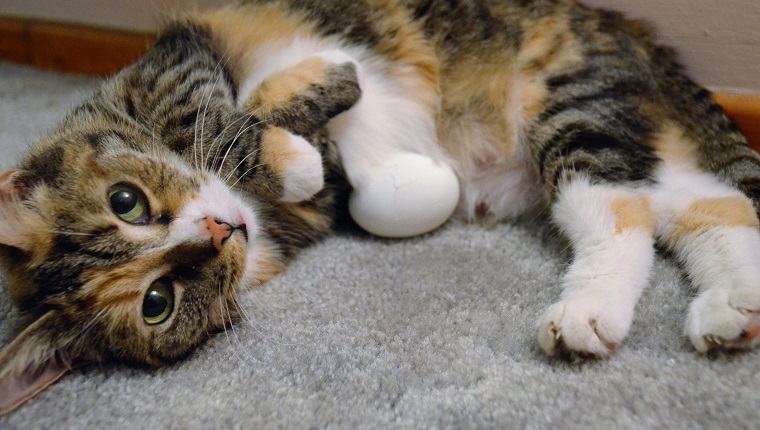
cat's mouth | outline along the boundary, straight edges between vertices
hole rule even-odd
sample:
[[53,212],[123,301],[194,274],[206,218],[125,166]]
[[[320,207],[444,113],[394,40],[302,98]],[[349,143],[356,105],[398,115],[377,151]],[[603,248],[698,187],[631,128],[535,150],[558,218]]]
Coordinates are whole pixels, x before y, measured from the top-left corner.
[[248,231],[247,226],[246,224],[241,224],[234,228],[234,231],[238,231],[242,234],[245,241],[247,244],[249,241],[249,235]]

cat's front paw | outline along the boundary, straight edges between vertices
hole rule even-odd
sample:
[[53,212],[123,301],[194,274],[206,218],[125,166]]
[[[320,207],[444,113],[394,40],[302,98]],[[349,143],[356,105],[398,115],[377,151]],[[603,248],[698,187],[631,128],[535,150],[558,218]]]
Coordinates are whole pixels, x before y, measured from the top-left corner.
[[700,295],[692,302],[687,317],[685,329],[686,334],[696,349],[702,353],[712,350],[725,350],[746,349],[754,347],[760,342],[760,288],[749,288],[731,290],[721,289],[708,290]]
[[262,160],[278,177],[282,182],[282,192],[281,201],[289,203],[295,203],[307,200],[324,188],[324,172],[321,155],[318,150],[302,137],[291,133],[282,128],[272,126],[264,134],[261,142]]
[[538,340],[542,349],[549,355],[567,355],[585,357],[604,357],[610,354],[624,338],[630,327],[632,316],[631,311],[619,309],[615,305],[603,300],[591,297],[582,297],[563,300],[553,305],[547,310],[539,321],[538,328]]

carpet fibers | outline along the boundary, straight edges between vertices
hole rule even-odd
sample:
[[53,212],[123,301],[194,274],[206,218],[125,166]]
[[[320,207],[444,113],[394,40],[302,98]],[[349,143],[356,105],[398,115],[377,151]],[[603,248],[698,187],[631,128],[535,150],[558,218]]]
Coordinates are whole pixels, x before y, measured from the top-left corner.
[[[216,335],[184,361],[156,371],[111,364],[92,366],[69,375],[9,416],[0,418],[0,428],[413,428],[760,428],[760,351],[703,357],[695,352],[681,332],[691,290],[678,268],[668,257],[658,256],[650,288],[643,293],[630,335],[608,360],[571,363],[546,358],[536,344],[535,321],[560,294],[558,279],[569,258],[565,246],[536,220],[487,228],[454,222],[431,234],[408,240],[384,240],[344,231],[305,251],[282,276],[241,296],[247,317],[228,332]],[[0,63],[0,169],[8,169],[19,152],[54,125],[70,105],[97,86],[97,80],[51,73]],[[4,279],[0,296],[0,346],[10,342],[17,330],[18,314],[10,307]]]

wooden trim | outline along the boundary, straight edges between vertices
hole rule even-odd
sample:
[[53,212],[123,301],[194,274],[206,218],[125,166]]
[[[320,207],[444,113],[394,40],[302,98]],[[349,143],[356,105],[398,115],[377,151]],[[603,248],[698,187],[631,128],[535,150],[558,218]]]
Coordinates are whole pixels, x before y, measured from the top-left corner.
[[760,151],[760,96],[743,94],[715,93],[713,96],[714,100],[723,107],[726,113],[737,125],[748,140],[756,150]]
[[[69,24],[5,17],[0,17],[0,59],[59,71],[102,76],[111,75],[133,62],[144,52],[155,39],[155,34],[131,32]],[[755,149],[760,150],[760,96],[722,93],[715,93],[714,98],[737,124]]]
[[0,60],[5,60],[65,72],[102,76],[112,75],[133,62],[148,48],[155,38],[153,34],[141,33],[98,28],[71,24],[5,17],[0,17]]

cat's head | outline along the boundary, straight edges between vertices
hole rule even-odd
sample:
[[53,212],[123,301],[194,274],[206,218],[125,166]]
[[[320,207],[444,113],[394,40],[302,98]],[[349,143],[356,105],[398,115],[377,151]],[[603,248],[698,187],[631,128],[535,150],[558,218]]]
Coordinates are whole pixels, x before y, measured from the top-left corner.
[[[7,277],[11,299],[31,323],[0,353],[0,413],[8,411],[50,384],[77,363],[113,359],[156,366],[171,362],[187,354],[211,333],[232,322],[236,312],[236,295],[242,287],[265,281],[283,268],[286,260],[330,231],[338,181],[327,180],[340,176],[337,152],[325,129],[326,122],[352,106],[361,95],[354,64],[305,61],[268,78],[249,96],[238,94],[233,75],[226,70],[206,27],[189,24],[170,27],[138,62],[118,74],[66,117],[57,131],[32,149],[16,169],[0,174],[0,263]],[[309,85],[291,85],[305,76],[317,76]],[[325,73],[300,73],[315,67],[325,67]]]
[[6,273],[12,302],[35,320],[0,354],[0,389],[5,401],[30,395],[50,383],[76,363],[111,359],[155,365],[171,362],[184,355],[214,331],[229,323],[235,314],[235,295],[243,284],[263,281],[282,267],[273,244],[264,233],[255,200],[233,191],[222,179],[207,171],[198,169],[163,146],[153,144],[152,136],[135,128],[95,121],[59,132],[37,147],[17,169],[0,174],[0,260]]

